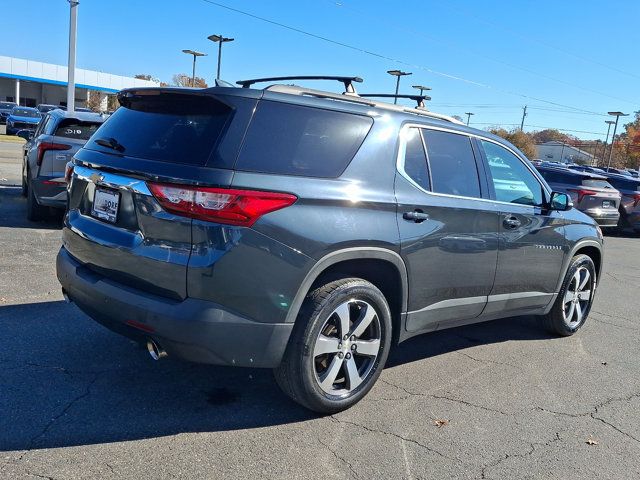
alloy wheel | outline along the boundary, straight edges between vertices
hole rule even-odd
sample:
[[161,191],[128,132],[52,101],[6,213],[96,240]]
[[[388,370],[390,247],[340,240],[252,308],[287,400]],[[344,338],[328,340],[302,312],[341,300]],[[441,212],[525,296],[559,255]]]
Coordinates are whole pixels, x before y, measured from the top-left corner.
[[337,307],[328,317],[320,330],[314,346],[313,357],[314,374],[319,387],[327,394],[345,397],[365,382],[372,371],[379,353],[382,339],[381,323],[378,314],[372,305],[362,300],[350,299]]
[[584,267],[580,267],[576,271],[570,281],[563,299],[563,317],[566,325],[573,329],[582,323],[584,319],[592,298],[593,279],[588,269]]

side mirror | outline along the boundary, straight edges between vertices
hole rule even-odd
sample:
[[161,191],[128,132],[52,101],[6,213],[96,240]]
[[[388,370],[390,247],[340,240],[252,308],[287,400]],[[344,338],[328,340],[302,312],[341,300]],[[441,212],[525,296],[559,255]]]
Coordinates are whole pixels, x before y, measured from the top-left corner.
[[551,196],[550,205],[551,210],[562,211],[567,211],[574,207],[570,197],[567,194],[558,192],[553,192]]
[[29,130],[21,130],[16,133],[17,136],[22,138],[26,140],[27,141],[31,140],[32,137],[33,139],[33,132]]

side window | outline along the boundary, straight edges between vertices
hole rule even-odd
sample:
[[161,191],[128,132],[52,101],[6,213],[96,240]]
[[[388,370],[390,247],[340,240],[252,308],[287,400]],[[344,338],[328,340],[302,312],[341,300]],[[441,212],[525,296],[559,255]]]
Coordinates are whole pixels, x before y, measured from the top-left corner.
[[423,189],[429,190],[430,185],[426,154],[424,148],[420,130],[413,127],[404,130],[402,134],[405,142],[404,151],[404,160],[403,169],[407,176]]
[[366,116],[284,103],[261,100],[259,104],[246,136],[246,140],[237,160],[236,170],[265,173],[330,178],[338,177],[347,167],[361,146],[373,123],[373,119]]
[[496,200],[516,204],[539,206],[543,204],[542,186],[534,175],[517,156],[506,149],[492,142],[481,141],[488,163],[496,196]]
[[470,138],[464,135],[425,129],[423,133],[426,146],[429,166],[431,174],[433,192],[468,197],[481,197],[480,185],[477,167]]

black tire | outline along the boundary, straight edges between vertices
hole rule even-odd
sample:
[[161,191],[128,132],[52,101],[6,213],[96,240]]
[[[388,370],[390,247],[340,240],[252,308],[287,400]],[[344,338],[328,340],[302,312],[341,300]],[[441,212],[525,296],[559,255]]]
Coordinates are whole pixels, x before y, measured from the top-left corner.
[[33,190],[29,184],[27,186],[27,219],[30,221],[39,221],[47,217],[48,211],[46,207],[39,205],[35,197]]
[[[318,413],[329,414],[347,409],[363,398],[373,386],[387,361],[392,334],[391,312],[383,294],[371,283],[359,278],[346,278],[334,281],[315,289],[308,294],[301,308],[282,362],[274,371],[277,383],[288,396],[301,405]],[[314,356],[314,347],[321,333],[332,326],[327,322],[336,322],[335,309],[346,305],[350,315],[358,315],[363,319],[369,307],[373,307],[376,316],[369,325],[368,332],[376,331],[374,343],[379,335],[379,345],[376,357],[361,356],[357,349],[358,341],[367,336],[367,331],[355,340],[353,336],[343,343],[341,339],[341,333],[336,329],[337,337],[331,339],[338,342],[338,348],[346,348],[345,353],[330,353],[326,355],[340,363],[339,370],[343,376],[345,389],[342,393],[334,395],[326,392],[320,385],[318,369],[322,362],[329,363],[324,355]],[[352,390],[347,369],[347,362],[351,361],[354,366],[357,358],[364,375],[361,382]],[[356,321],[352,322],[349,335],[356,329]],[[333,388],[339,379],[329,387]],[[363,339],[361,344],[369,340]]]
[[28,191],[27,181],[26,180],[24,175],[24,171],[23,170],[23,175],[21,176],[22,180],[21,184],[21,194],[23,197],[27,197]]
[[[547,329],[551,332],[561,336],[571,336],[581,328],[587,320],[593,301],[597,285],[596,270],[593,260],[587,255],[580,254],[572,258],[557,298],[552,308],[548,314],[543,317],[543,321]],[[565,298],[567,292],[574,288],[576,272],[585,268],[590,277],[587,284],[584,289],[590,291],[590,293],[588,301],[577,301],[579,307],[582,314],[578,321],[576,306],[571,310],[571,302],[566,303]],[[575,317],[572,313],[571,318],[577,320],[569,322],[565,318],[569,312],[574,312],[575,309]]]

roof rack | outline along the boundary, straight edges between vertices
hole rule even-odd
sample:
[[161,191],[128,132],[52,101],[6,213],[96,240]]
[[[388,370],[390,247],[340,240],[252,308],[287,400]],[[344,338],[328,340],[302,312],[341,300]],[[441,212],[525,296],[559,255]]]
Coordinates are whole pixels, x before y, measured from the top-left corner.
[[260,83],[276,81],[295,80],[334,80],[343,83],[345,88],[345,94],[352,95],[358,95],[353,85],[353,82],[363,83],[363,79],[359,77],[339,76],[283,76],[281,77],[271,77],[252,79],[236,81],[236,84],[240,85],[244,88],[248,88],[255,83]]
[[384,93],[382,94],[370,93],[368,94],[359,94],[360,97],[390,98],[399,99],[409,99],[413,100],[417,102],[417,107],[421,108],[425,108],[424,100],[431,100],[431,97],[426,95],[397,94],[388,94]]

